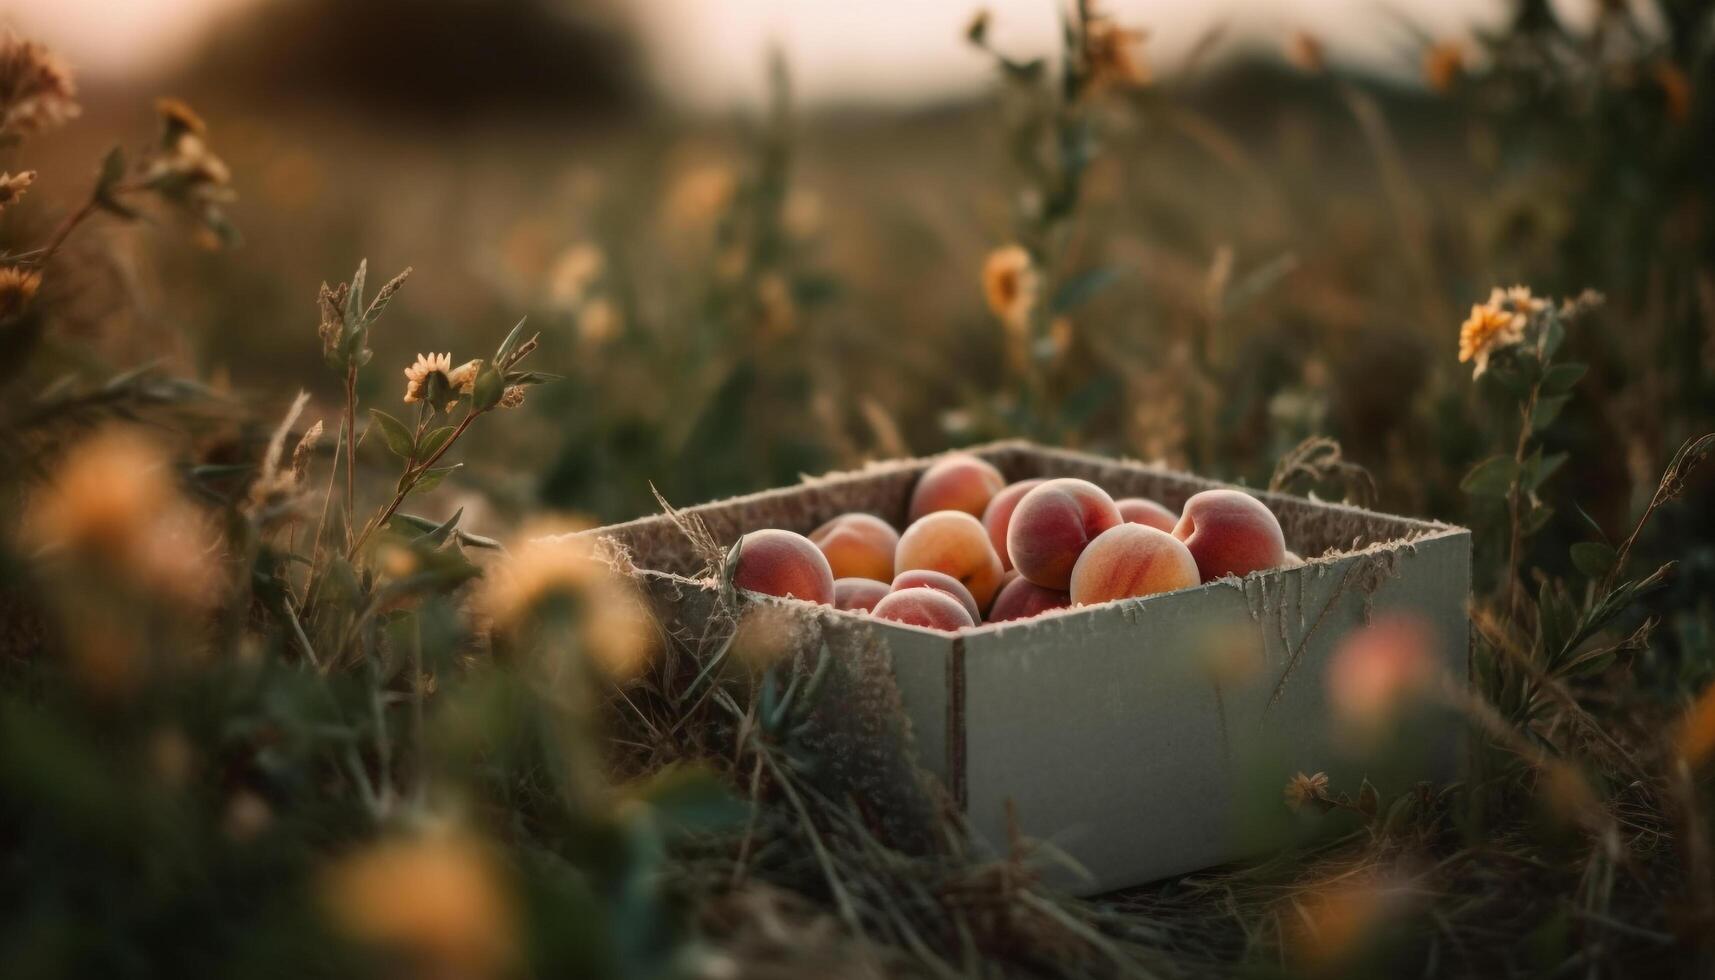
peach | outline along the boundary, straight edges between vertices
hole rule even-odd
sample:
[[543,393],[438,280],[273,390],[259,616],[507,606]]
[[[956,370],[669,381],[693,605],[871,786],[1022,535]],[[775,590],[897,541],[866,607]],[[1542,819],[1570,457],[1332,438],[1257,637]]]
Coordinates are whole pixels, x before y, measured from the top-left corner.
[[834,518],[819,527],[808,536],[825,554],[836,578],[858,577],[872,579],[885,583],[892,579],[894,572],[893,562],[899,536],[892,526],[875,515],[864,513],[847,513]]
[[957,453],[944,456],[929,467],[920,477],[913,491],[909,507],[909,519],[913,522],[933,512],[944,510],[961,511],[980,518],[991,499],[1005,486],[1005,477],[991,464],[970,454]]
[[765,529],[744,534],[741,542],[734,583],[737,587],[774,596],[792,597],[830,605],[834,598],[834,580],[830,565],[820,549],[807,538],[794,532],[778,529]]
[[945,573],[964,585],[975,601],[979,610],[987,608],[999,586],[1004,571],[981,523],[973,516],[965,512],[948,510],[934,512],[916,521],[902,533],[894,564],[901,571],[926,569]]
[[1195,559],[1202,581],[1208,582],[1228,574],[1242,576],[1254,571],[1277,568],[1284,564],[1286,551],[1282,530],[1275,516],[1263,503],[1250,495],[1234,489],[1212,489],[1195,494],[1187,501],[1173,535],[1184,542]]
[[1284,554],[1283,568],[1293,568],[1300,567],[1306,564],[1305,560],[1295,552],[1287,550]]
[[1179,517],[1165,506],[1153,500],[1139,497],[1119,499],[1115,503],[1123,521],[1153,527],[1172,534]]
[[1043,612],[1069,607],[1070,603],[1069,592],[1045,588],[1019,576],[1003,587],[997,595],[989,612],[988,622],[997,623],[1033,617]]
[[944,573],[927,569],[912,569],[900,573],[893,581],[890,591],[901,591],[908,588],[921,587],[933,588],[946,593],[959,601],[964,605],[974,621],[980,621],[982,617],[975,600],[970,591],[959,581]]
[[1008,553],[1006,536],[1012,515],[1023,496],[1030,490],[1043,483],[1044,479],[1029,479],[1007,485],[993,497],[982,515],[982,522],[989,535],[991,542],[1002,562],[1003,568],[1011,570],[1013,566]]
[[941,591],[926,587],[916,587],[890,593],[877,603],[872,613],[877,618],[934,629],[952,631],[976,625],[966,609],[957,599]]
[[871,611],[881,598],[888,594],[890,589],[887,583],[868,578],[858,577],[835,578],[833,605],[838,609],[852,611]]
[[1023,577],[1045,588],[1064,590],[1068,588],[1073,567],[1082,551],[1096,536],[1122,522],[1114,503],[1107,493],[1088,481],[1071,478],[1060,478],[1047,481],[1025,493],[1013,513],[1007,535],[1007,549],[1015,566]]
[[1070,596],[1074,605],[1088,605],[1124,598],[1150,595],[1198,585],[1200,581],[1197,564],[1187,546],[1172,535],[1148,525],[1125,523],[1103,532],[1081,554],[1071,575]]

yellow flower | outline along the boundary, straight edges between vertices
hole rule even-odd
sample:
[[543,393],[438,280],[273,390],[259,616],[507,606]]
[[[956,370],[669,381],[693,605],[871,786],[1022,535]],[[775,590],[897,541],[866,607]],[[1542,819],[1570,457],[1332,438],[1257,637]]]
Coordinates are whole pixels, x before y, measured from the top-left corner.
[[1461,326],[1459,338],[1459,363],[1474,362],[1473,378],[1479,377],[1486,371],[1490,355],[1495,351],[1521,342],[1528,317],[1504,308],[1494,295],[1488,303],[1473,305],[1470,315]]
[[1329,784],[1329,778],[1323,771],[1310,775],[1299,772],[1290,779],[1284,791],[1285,802],[1291,808],[1295,810],[1324,798]]
[[1084,40],[1084,58],[1090,91],[1097,91],[1112,87],[1133,87],[1148,84],[1151,79],[1150,67],[1136,52],[1148,35],[1146,31],[1121,27],[1109,17],[1095,16],[1087,22]]
[[443,390],[452,388],[451,375],[452,369],[450,353],[426,354],[419,353],[415,362],[403,371],[408,384],[403,400],[407,403],[415,403],[423,400],[436,376]]
[[336,927],[355,940],[410,957],[410,964],[420,976],[494,977],[508,974],[518,956],[515,902],[488,846],[465,833],[441,831],[376,843],[340,861],[326,873],[323,885],[323,904]]
[[1026,323],[1037,299],[1040,281],[1029,254],[1022,246],[1010,245],[992,251],[987,257],[982,272],[983,287],[989,307],[1010,329],[1021,330]]
[[583,654],[610,676],[623,680],[638,673],[653,646],[650,620],[632,583],[599,557],[591,541],[568,534],[541,535],[539,528],[525,530],[505,561],[488,571],[477,597],[477,607],[493,619],[496,629],[510,632],[527,629],[539,623],[555,602],[570,600],[576,614],[575,627]]
[[22,311],[36,295],[42,279],[38,273],[16,267],[0,267],[0,319],[10,317]]
[[58,555],[72,556],[107,573],[118,573],[133,586],[195,607],[210,600],[219,580],[212,553],[214,542],[199,512],[180,492],[163,451],[135,431],[116,427],[97,434],[71,448],[51,481],[36,494],[24,525],[29,542]]
[[1464,48],[1457,41],[1436,41],[1424,50],[1422,68],[1425,81],[1432,90],[1438,93],[1447,93],[1464,69]]

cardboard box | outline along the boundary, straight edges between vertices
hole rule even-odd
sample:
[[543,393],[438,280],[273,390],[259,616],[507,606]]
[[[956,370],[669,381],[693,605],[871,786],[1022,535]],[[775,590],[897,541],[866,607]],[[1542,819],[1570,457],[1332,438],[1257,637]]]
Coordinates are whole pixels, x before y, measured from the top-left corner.
[[[1286,816],[1279,793],[1294,772],[1326,770],[1349,791],[1366,772],[1354,767],[1326,711],[1323,670],[1340,638],[1384,608],[1409,610],[1433,628],[1436,655],[1452,677],[1466,677],[1471,536],[1465,529],[1278,494],[1261,493],[1306,566],[1205,583],[1196,588],[945,634],[790,600],[750,599],[776,604],[850,646],[870,642],[897,691],[847,692],[853,714],[871,716],[848,741],[875,743],[847,767],[877,806],[916,806],[893,789],[910,778],[887,754],[902,750],[941,782],[979,836],[1001,850],[1007,845],[1009,803],[1024,834],[1054,843],[1089,874],[1066,882],[1080,892],[1110,890],[1230,861],[1268,846],[1272,830],[1245,825],[1246,793],[1265,787],[1264,809]],[[804,484],[684,509],[723,547],[751,529],[778,527],[804,532],[848,510],[873,512],[902,527],[914,481],[933,459],[913,459],[812,479]],[[1149,496],[1177,510],[1191,494],[1222,484],[1159,468],[1007,441],[968,450],[993,462],[1011,480],[1042,476],[1083,477],[1121,496]],[[681,526],[664,514],[588,532],[623,546],[642,581],[692,623],[709,612],[713,586]],[[1456,723],[1438,731],[1415,779],[1449,777],[1461,760]],[[875,713],[903,712],[910,733],[891,748]],[[1233,669],[1232,650],[1250,669]]]

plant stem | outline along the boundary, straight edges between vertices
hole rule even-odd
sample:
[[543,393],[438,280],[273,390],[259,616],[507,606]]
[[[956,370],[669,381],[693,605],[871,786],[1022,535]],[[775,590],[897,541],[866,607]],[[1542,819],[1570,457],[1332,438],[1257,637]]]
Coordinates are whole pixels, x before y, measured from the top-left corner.
[[346,458],[346,534],[350,534],[351,519],[355,512],[355,444],[356,440],[355,425],[356,389],[357,368],[348,366],[346,378],[345,393]]
[[1522,492],[1521,475],[1532,427],[1532,420],[1540,392],[1540,382],[1533,384],[1529,395],[1523,406],[1519,435],[1515,446],[1513,479],[1508,493],[1509,527],[1509,541],[1506,571],[1506,600],[1508,609],[1517,614],[1522,592],[1518,571],[1523,537],[1520,510]]
[[480,412],[472,411],[458,425],[454,431],[435,453],[421,463],[409,464],[393,499],[379,515],[366,524],[362,532],[348,550],[347,559],[352,557],[375,529],[385,524],[396,512],[421,476],[442,457],[468,428]]

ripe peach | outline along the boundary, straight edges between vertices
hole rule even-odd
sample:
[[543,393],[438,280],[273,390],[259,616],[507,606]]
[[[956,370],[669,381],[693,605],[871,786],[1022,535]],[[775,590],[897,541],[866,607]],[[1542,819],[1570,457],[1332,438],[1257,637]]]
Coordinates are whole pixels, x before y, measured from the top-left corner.
[[1126,523],[1107,530],[1090,543],[1079,558],[1072,573],[1070,592],[1072,602],[1077,605],[1088,605],[1122,598],[1144,596],[1194,586],[1200,581],[1196,563],[1187,547],[1171,534],[1146,525]]
[[834,598],[833,574],[825,555],[807,538],[794,532],[778,529],[765,529],[744,534],[733,583],[740,588],[781,597],[793,597],[823,604],[832,603]]
[[1049,589],[1037,585],[1019,576],[1001,588],[989,612],[987,622],[996,623],[1028,618],[1050,610],[1065,608],[1071,604],[1070,595],[1065,591]]
[[868,578],[858,577],[835,578],[833,604],[837,609],[853,611],[870,611],[890,590],[888,584]]
[[1172,534],[1179,517],[1166,507],[1153,500],[1139,497],[1119,499],[1115,503],[1124,522],[1140,524],[1156,528]]
[[900,573],[893,581],[890,591],[901,591],[908,588],[925,587],[942,591],[961,602],[975,621],[980,621],[982,617],[975,600],[970,591],[959,581],[944,573],[927,569],[911,569]]
[[1046,588],[1065,590],[1069,585],[1073,567],[1084,548],[1098,535],[1122,522],[1116,507],[1107,493],[1088,481],[1071,478],[1060,478],[1047,481],[1027,492],[1017,505],[1008,529],[1007,549],[1015,566],[1024,578]]
[[893,564],[899,536],[892,526],[880,518],[868,513],[847,513],[834,518],[818,527],[809,536],[827,558],[836,578],[855,577],[869,578],[885,583],[892,579],[894,572]]
[[958,511],[937,511],[917,520],[901,536],[895,563],[898,570],[926,569],[945,573],[957,580],[969,590],[979,609],[985,609],[997,590],[1004,573],[999,560],[980,522],[970,514]]
[[993,465],[970,454],[959,453],[946,456],[931,465],[920,477],[913,491],[909,507],[909,520],[914,521],[935,511],[956,510],[980,517],[993,496],[1005,486],[1005,478]]
[[1006,537],[1012,515],[1022,497],[1032,489],[1044,482],[1044,479],[1028,479],[1007,485],[993,497],[982,515],[982,520],[991,542],[1002,562],[1003,568],[1010,570],[1013,566],[1008,553]]
[[956,599],[943,592],[927,587],[916,587],[890,593],[877,603],[871,614],[878,618],[934,629],[952,631],[976,625],[966,608]]
[[1285,563],[1285,542],[1279,522],[1263,503],[1250,495],[1234,489],[1212,489],[1195,494],[1186,503],[1181,517],[1173,532],[1174,536],[1183,541],[1195,559],[1202,581],[1208,582],[1229,574],[1243,576],[1253,571],[1277,568]]

